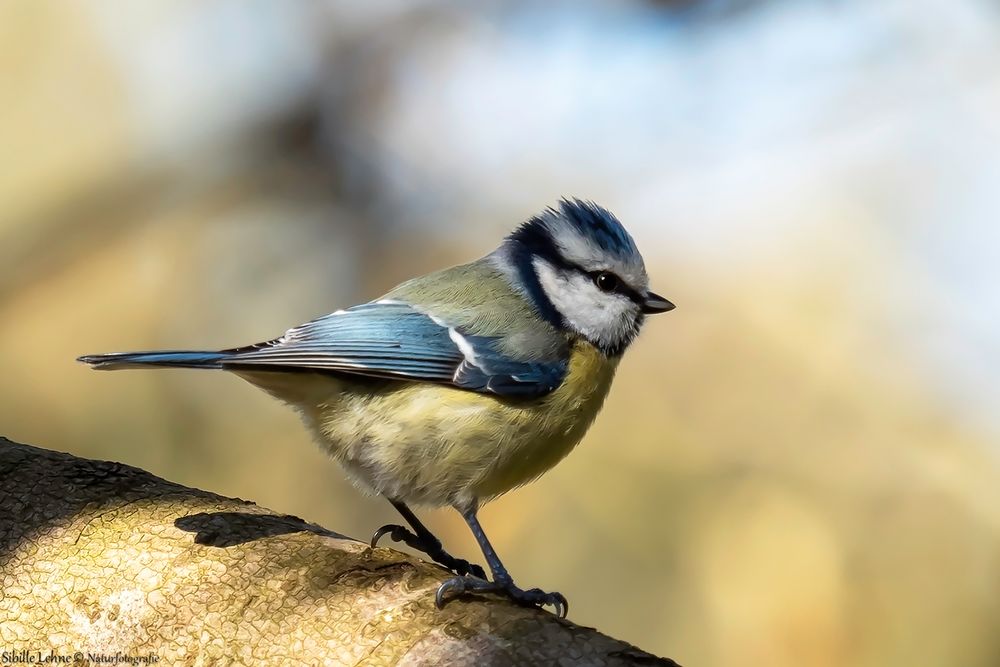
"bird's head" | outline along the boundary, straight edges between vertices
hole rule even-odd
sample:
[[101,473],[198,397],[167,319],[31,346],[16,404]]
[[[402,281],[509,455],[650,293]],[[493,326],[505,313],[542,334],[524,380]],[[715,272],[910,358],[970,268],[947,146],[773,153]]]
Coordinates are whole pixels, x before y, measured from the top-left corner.
[[609,356],[620,355],[636,337],[646,315],[669,311],[675,307],[672,303],[650,291],[643,259],[630,235],[609,211],[591,202],[563,199],[557,208],[550,208],[524,223],[508,236],[499,250],[503,258],[511,264],[517,285],[532,302],[542,317],[558,328],[585,339]]

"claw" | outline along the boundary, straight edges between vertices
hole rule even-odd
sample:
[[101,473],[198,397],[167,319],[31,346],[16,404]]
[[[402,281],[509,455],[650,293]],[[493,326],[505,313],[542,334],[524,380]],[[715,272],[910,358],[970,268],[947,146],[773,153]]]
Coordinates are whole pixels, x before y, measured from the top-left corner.
[[466,590],[464,583],[467,577],[456,577],[447,580],[440,585],[437,590],[435,596],[435,604],[438,609],[443,609],[447,601],[444,596],[453,589],[458,589],[458,595],[463,594]]
[[555,607],[556,615],[560,618],[564,619],[568,617],[569,604],[567,599],[560,593],[554,591],[551,595],[553,596],[553,602],[550,603]]
[[466,593],[487,592],[493,592],[505,595],[517,604],[540,607],[548,605],[553,607],[557,616],[564,619],[568,614],[569,605],[567,599],[560,593],[556,592],[548,593],[536,588],[525,591],[516,587],[512,582],[493,582],[470,577],[454,577],[443,582],[438,588],[435,595],[435,602],[438,609],[442,609],[448,600],[446,596],[454,592],[456,598]]
[[566,618],[568,614],[569,604],[565,596],[558,592],[553,592],[549,593],[536,588],[527,591],[523,591],[519,601],[516,596],[514,601],[542,606],[549,605],[553,607],[558,618]]
[[402,534],[409,534],[416,540],[416,536],[411,533],[403,526],[392,524],[387,524],[377,529],[373,534],[370,543],[370,548],[376,548],[379,541],[387,534],[392,534],[392,540],[395,542],[403,542],[407,540]]

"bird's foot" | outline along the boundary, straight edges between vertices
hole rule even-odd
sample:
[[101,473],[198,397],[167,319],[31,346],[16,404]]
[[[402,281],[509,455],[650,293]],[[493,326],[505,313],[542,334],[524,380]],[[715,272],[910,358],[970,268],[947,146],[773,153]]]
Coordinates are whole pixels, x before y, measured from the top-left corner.
[[492,592],[503,594],[518,604],[529,606],[543,607],[547,605],[554,607],[556,615],[564,619],[568,613],[568,600],[559,592],[545,592],[537,588],[523,590],[514,585],[512,580],[488,581],[478,578],[458,576],[445,581],[437,590],[435,599],[438,609],[443,608],[448,596],[458,597],[467,593]]
[[471,575],[480,579],[486,580],[485,571],[481,566],[453,556],[443,549],[442,544],[435,538],[422,538],[402,525],[387,524],[376,530],[371,539],[370,546],[374,549],[381,538],[388,535],[393,542],[402,543],[425,554],[435,562],[449,570],[461,576]]

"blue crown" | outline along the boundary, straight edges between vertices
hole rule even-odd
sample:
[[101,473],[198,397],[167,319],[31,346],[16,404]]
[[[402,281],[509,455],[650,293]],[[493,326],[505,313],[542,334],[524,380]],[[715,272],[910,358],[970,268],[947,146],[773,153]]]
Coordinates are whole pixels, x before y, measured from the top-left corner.
[[562,259],[556,248],[553,237],[554,227],[561,221],[568,223],[573,229],[605,251],[626,259],[637,256],[639,252],[632,238],[618,219],[606,209],[592,202],[578,199],[560,199],[558,210],[550,207],[540,214],[531,218],[516,229],[507,237],[509,241],[519,244],[532,255],[543,257],[559,265]]
[[[620,222],[611,212],[591,201],[564,198],[560,200],[559,205],[562,217],[573,224],[581,233],[595,241],[600,248],[622,256],[631,256],[639,252],[631,236]],[[552,209],[548,209],[552,214],[559,215]]]

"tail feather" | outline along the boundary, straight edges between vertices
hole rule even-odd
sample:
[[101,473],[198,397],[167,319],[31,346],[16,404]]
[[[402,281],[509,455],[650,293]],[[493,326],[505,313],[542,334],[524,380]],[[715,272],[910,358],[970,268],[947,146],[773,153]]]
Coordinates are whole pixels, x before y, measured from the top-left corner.
[[143,351],[80,356],[77,360],[100,370],[113,370],[154,366],[184,368],[222,368],[222,360],[230,354],[223,352],[199,351]]

